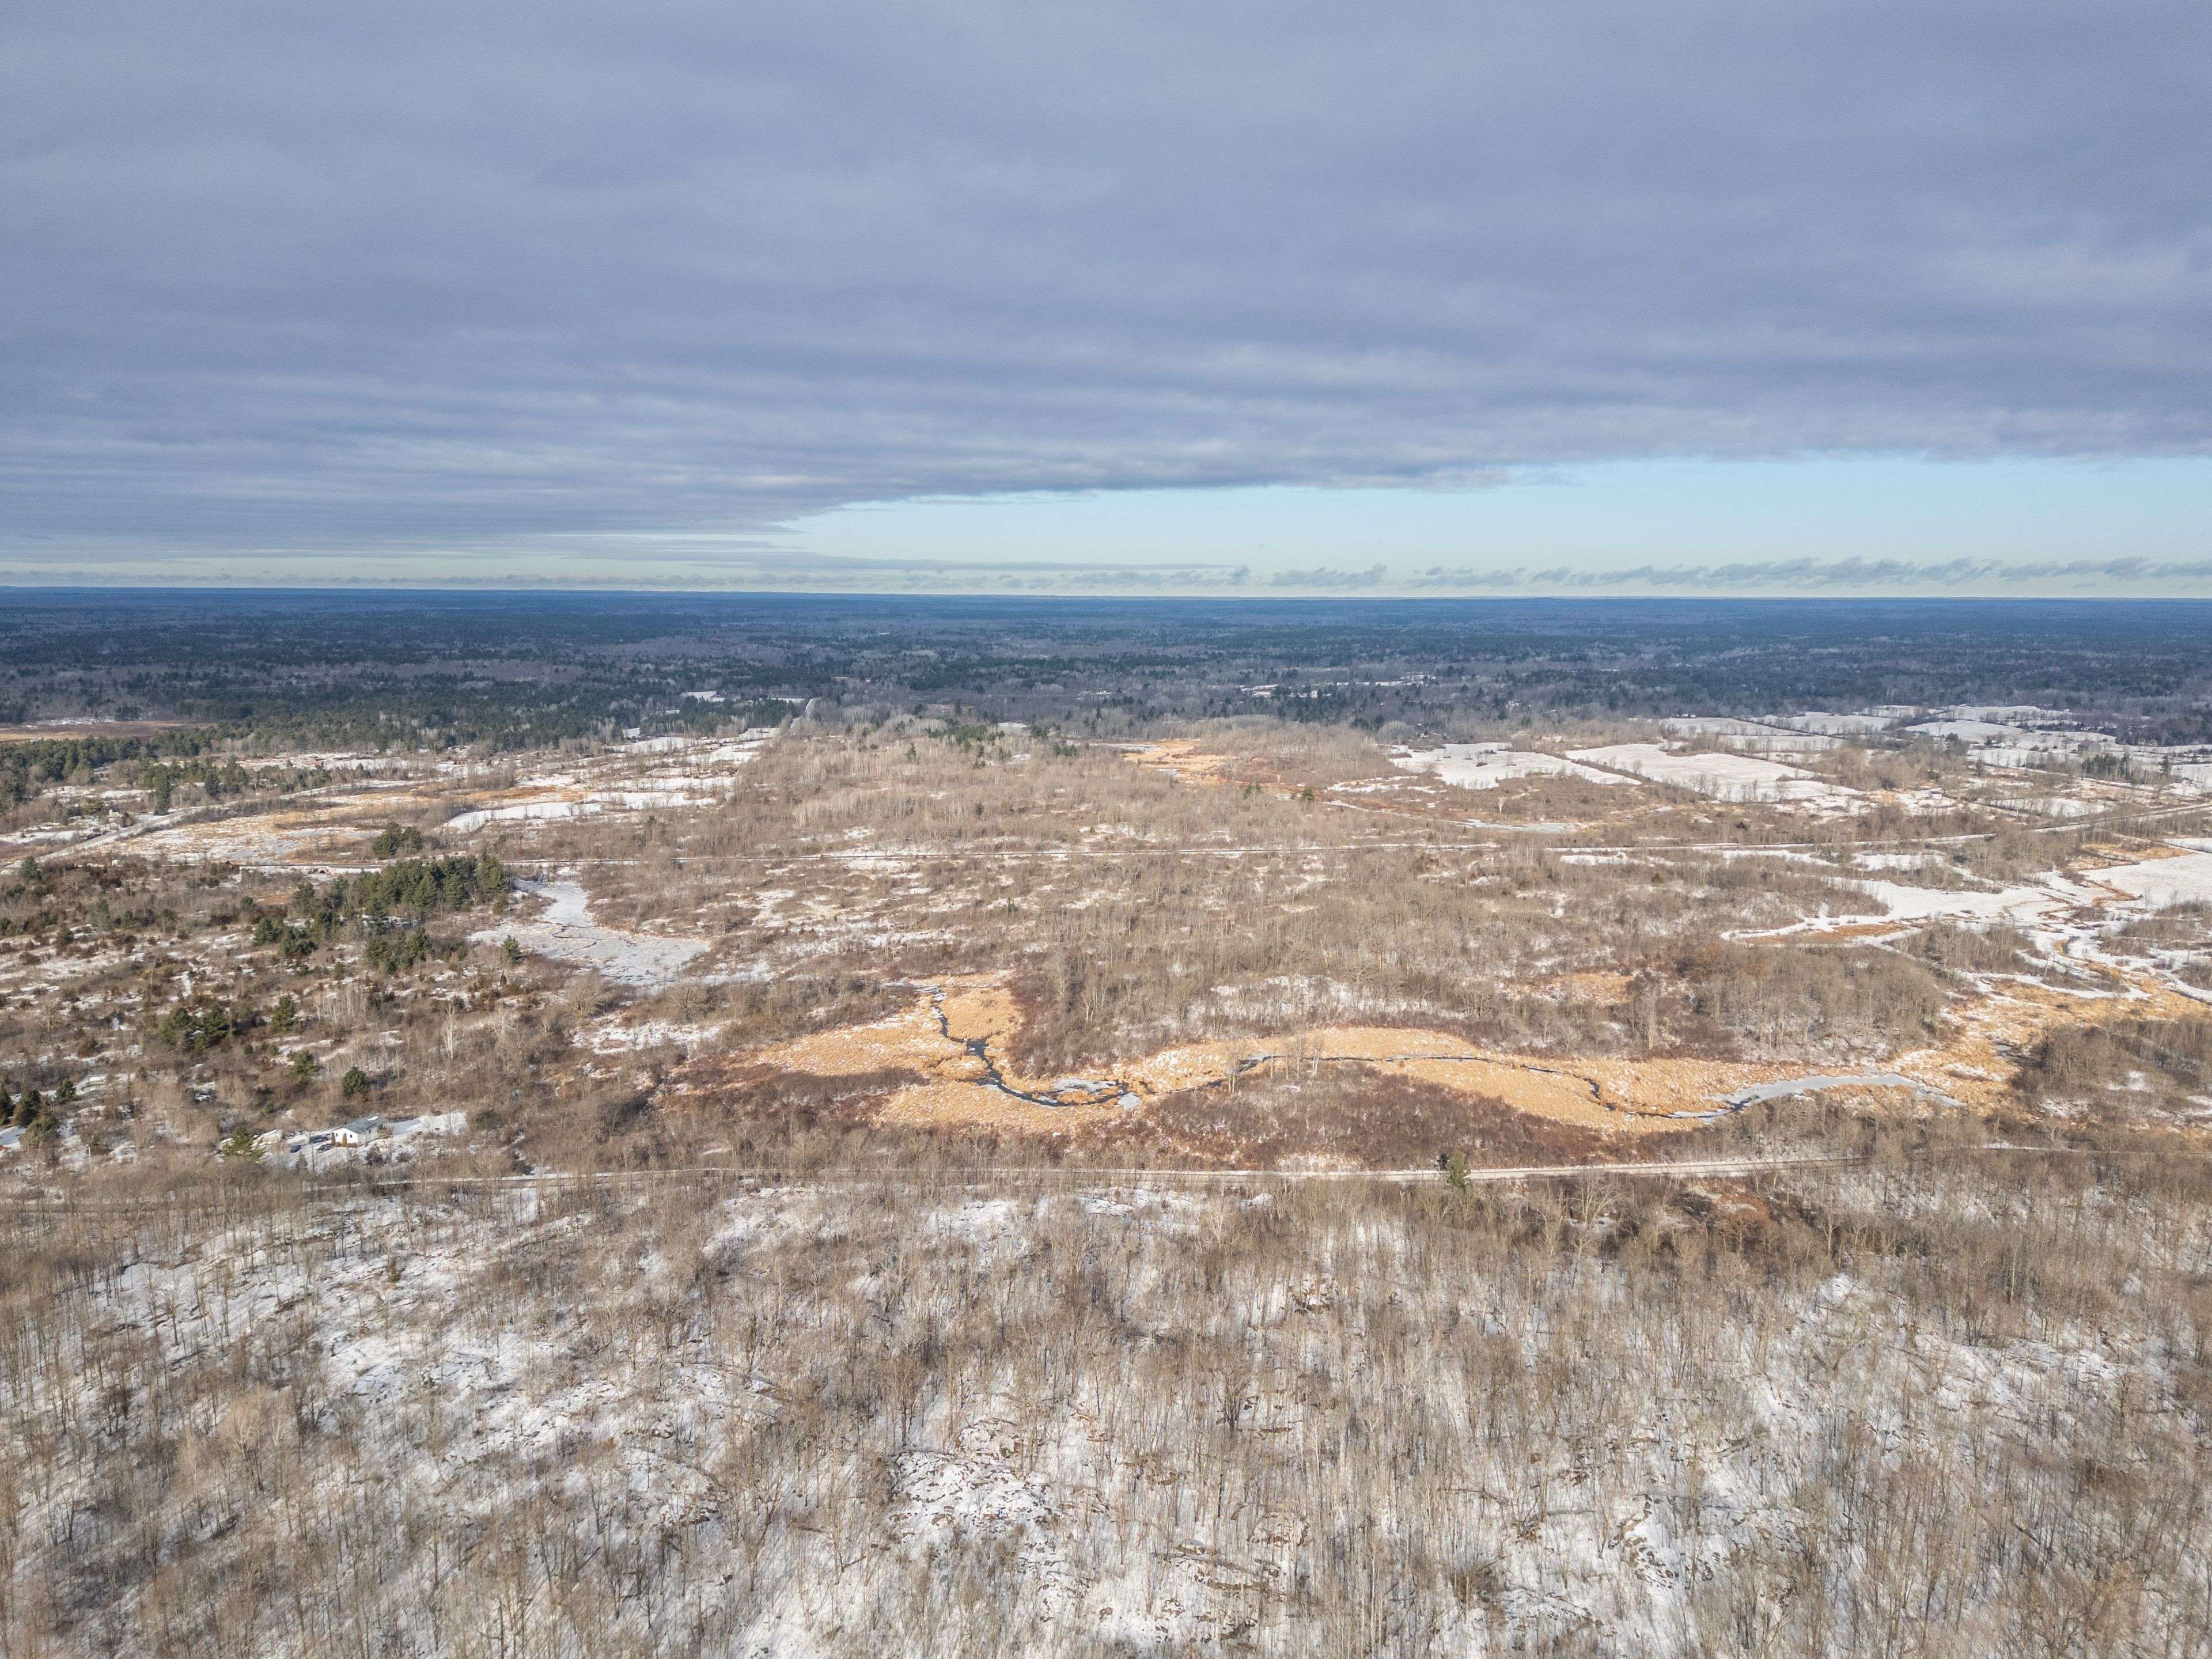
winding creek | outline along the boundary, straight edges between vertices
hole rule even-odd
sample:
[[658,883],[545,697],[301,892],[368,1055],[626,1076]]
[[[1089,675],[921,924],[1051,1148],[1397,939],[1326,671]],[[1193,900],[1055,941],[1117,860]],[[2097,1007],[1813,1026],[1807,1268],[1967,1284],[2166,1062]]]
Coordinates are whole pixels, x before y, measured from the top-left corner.
[[[1710,1095],[1694,1109],[1656,1109],[1609,1097],[1601,1081],[1584,1073],[1528,1059],[1486,1051],[1429,1052],[1409,1048],[1368,1053],[1276,1049],[1219,1058],[1217,1074],[1191,1080],[1183,1091],[1221,1090],[1270,1066],[1455,1066],[1498,1068],[1556,1081],[1577,1091],[1591,1109],[1622,1118],[1687,1124],[1717,1120],[1757,1104],[1843,1089],[1898,1090],[1955,1108],[1965,1103],[1931,1083],[1893,1071],[1841,1073],[1817,1073],[1771,1078]],[[951,987],[928,987],[927,1005],[939,1036],[974,1062],[976,1072],[959,1080],[1012,1100],[1050,1111],[1113,1105],[1122,1110],[1136,1109],[1164,1091],[1144,1079],[1111,1076],[1062,1082],[1048,1087],[1024,1087],[1009,1079],[992,1052],[992,1034],[963,1036],[954,1030],[947,1002]]]

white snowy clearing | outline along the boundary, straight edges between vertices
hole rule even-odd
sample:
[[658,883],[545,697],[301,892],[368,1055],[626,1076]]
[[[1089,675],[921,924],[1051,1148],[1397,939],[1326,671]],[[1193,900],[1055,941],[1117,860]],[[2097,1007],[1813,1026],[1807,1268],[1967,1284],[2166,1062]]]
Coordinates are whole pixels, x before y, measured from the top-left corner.
[[2106,804],[2097,800],[2063,796],[2009,798],[1997,800],[1993,804],[2003,809],[2048,818],[2067,818],[2094,816],[2106,809]]
[[1923,888],[1877,879],[1851,881],[1845,884],[1875,899],[1887,919],[1916,921],[1946,919],[2024,922],[2038,919],[2057,908],[2094,902],[2094,894],[2062,878],[2051,877],[2043,884],[2016,886],[1994,891]]
[[599,925],[592,921],[587,894],[578,881],[567,878],[550,882],[517,882],[517,890],[526,895],[544,895],[550,903],[537,919],[497,926],[471,934],[471,942],[496,945],[511,936],[522,949],[591,969],[608,979],[632,985],[655,986],[675,979],[687,964],[710,948],[704,940],[644,933]]
[[1861,799],[1856,793],[1799,769],[1748,756],[1709,752],[1674,754],[1653,743],[1617,744],[1570,751],[1572,759],[1684,788],[1718,799],[1742,802],[1811,803],[1840,806]]
[[1661,721],[1662,731],[1674,738],[1705,738],[1732,752],[1762,755],[1808,756],[1827,752],[1844,746],[1842,738],[1753,720],[1718,717],[1675,717]]
[[1511,750],[1500,743],[1447,744],[1432,750],[1403,752],[1392,757],[1392,765],[1402,770],[1429,772],[1448,785],[1474,790],[1493,789],[1506,781],[1537,775],[1571,776],[1601,785],[1629,785],[1633,781],[1547,753]]
[[1901,923],[1945,921],[1973,923],[2007,922],[2023,927],[2039,925],[2063,912],[2097,902],[2103,894],[2060,876],[2051,874],[2035,884],[2014,886],[1997,890],[1917,887],[1881,879],[1844,879],[1837,884],[1865,895],[1875,907],[1832,912],[1827,909],[1784,927],[1732,933],[1728,937],[1744,939],[1778,939],[1802,933],[1823,933],[1891,922]]
[[2212,902],[2212,850],[2196,850],[2171,858],[2135,863],[2099,872],[2095,879],[2147,902],[2154,909],[2195,902]]
[[1729,717],[1696,716],[1677,716],[1662,720],[1662,731],[1674,736],[1777,736],[1776,728],[1768,723]]
[[495,822],[526,822],[560,819],[595,813],[605,809],[600,802],[551,799],[466,811],[447,821],[441,828],[452,834],[468,834]]
[[1810,712],[1792,715],[1774,717],[1771,723],[1805,732],[1836,736],[1864,735],[1884,731],[1893,724],[1894,716],[1877,714],[1839,714],[1820,712]]
[[1911,734],[1938,741],[1949,740],[1972,744],[2005,742],[2021,744],[2032,739],[2034,734],[2020,728],[1982,720],[1950,720],[1923,722],[1905,728]]

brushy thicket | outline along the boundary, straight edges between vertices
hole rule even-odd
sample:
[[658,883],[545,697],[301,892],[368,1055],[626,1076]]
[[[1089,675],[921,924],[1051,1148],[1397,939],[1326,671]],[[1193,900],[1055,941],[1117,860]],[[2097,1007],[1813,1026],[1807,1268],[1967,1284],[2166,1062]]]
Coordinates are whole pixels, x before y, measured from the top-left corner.
[[[1720,947],[1719,933],[1781,925],[1848,897],[1809,863],[1669,849],[1633,863],[1382,811],[1339,810],[1268,791],[1180,783],[1110,749],[1034,747],[1017,763],[1000,747],[990,764],[930,735],[852,730],[778,744],[748,770],[746,787],[716,811],[650,825],[574,821],[545,826],[538,844],[550,863],[579,860],[603,921],[720,938],[732,967],[767,965],[766,985],[726,991],[749,1031],[771,1037],[828,1005],[836,980],[1018,969],[1029,1008],[1018,1058],[1038,1073],[1077,1072],[1171,1043],[1341,1021],[1432,1024],[1500,1047],[1589,1054],[1685,1051],[1850,1065],[1930,1035],[1942,988],[1929,969],[1896,951],[1838,951],[1816,941]],[[1382,751],[1352,733],[1332,730],[1255,757],[1262,769],[1310,769],[1316,776],[1389,769]],[[1586,970],[1638,977],[1625,1006],[1561,996],[1557,977]],[[1804,821],[1767,815],[1775,836],[1803,834]],[[757,921],[764,890],[781,895],[768,926]],[[823,918],[794,933],[790,921],[811,908]],[[861,850],[883,862],[871,870],[843,860]]]
[[1202,1645],[1262,1654],[2200,1655],[2211,1647],[2212,1185],[2197,1158],[1988,1156],[1941,1133],[1906,1159],[1880,1140],[1870,1165],[1704,1189],[1615,1183],[1467,1193],[1313,1185],[1202,1193],[1114,1191],[1018,1174],[964,1193],[951,1173],[890,1185],[465,1187],[314,1194],[258,1171],[221,1181],[118,1174],[54,1209],[9,1211],[0,1252],[0,1652],[298,1656],[1187,1652]]

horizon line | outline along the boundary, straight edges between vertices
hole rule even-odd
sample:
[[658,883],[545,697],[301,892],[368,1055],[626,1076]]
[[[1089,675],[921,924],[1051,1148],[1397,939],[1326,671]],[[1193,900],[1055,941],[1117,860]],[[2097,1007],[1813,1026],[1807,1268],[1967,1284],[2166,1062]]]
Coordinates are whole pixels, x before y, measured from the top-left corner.
[[2212,605],[2212,592],[2087,592],[2062,590],[1998,593],[1907,590],[1870,590],[1855,592],[1716,592],[1709,589],[1660,589],[1633,592],[1559,589],[1448,592],[1285,591],[1160,592],[972,590],[890,590],[661,586],[623,587],[573,582],[510,582],[496,584],[309,583],[269,585],[235,582],[182,583],[17,582],[0,577],[0,593],[64,595],[350,595],[367,597],[459,595],[510,598],[565,596],[615,598],[919,601],[987,600],[996,602],[1246,605],[1404,605],[1558,602],[1584,604],[1630,604],[1658,600],[1711,604],[1914,604],[1984,605],[2067,603],[2099,605],[2160,604]]

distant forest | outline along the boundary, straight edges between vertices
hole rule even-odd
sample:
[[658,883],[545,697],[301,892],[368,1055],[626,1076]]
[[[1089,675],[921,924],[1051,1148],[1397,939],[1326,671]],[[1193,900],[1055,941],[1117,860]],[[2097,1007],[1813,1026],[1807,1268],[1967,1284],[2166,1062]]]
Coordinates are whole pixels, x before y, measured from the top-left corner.
[[2070,709],[2136,742],[2212,741],[2212,601],[1534,599],[1351,601],[851,598],[783,595],[14,590],[0,618],[0,722],[83,718],[180,720],[227,737],[367,748],[535,747],[562,739],[776,722],[816,702],[1111,730],[1163,720],[1261,714],[1291,720],[1419,727],[1446,720],[1755,714],[1888,704],[2030,703]]

